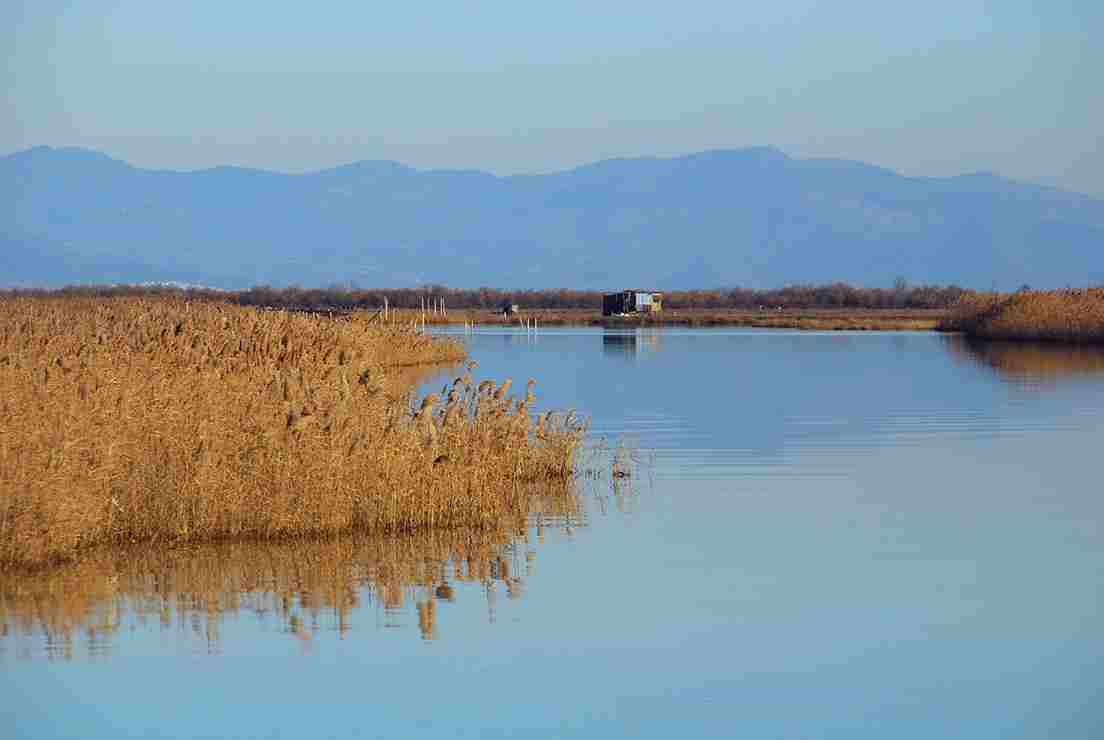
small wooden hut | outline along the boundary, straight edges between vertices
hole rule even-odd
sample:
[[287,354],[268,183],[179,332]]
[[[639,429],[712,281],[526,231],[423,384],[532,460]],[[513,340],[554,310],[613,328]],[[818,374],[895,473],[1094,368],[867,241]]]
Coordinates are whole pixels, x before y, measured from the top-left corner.
[[629,314],[656,313],[662,311],[662,293],[654,291],[634,290],[625,290],[620,292],[605,294],[603,298],[603,316],[625,315]]

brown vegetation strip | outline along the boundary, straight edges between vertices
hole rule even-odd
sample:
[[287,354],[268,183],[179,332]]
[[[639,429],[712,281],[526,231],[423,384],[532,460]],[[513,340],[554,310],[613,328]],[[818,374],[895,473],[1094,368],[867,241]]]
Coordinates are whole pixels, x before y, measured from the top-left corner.
[[961,331],[971,336],[989,339],[1068,342],[1073,343],[1104,343],[1104,287],[1056,291],[1021,291],[1010,295],[997,293],[979,294],[964,297],[952,309],[939,328],[946,331]]
[[175,543],[225,539],[273,539],[351,531],[390,533],[439,528],[486,529],[528,507],[525,482],[560,479],[563,490],[583,430],[572,415],[546,415],[531,423],[532,385],[520,401],[510,399],[508,382],[476,384],[468,371],[455,380],[445,400],[433,395],[411,408],[409,384],[400,379],[394,367],[462,359],[460,344],[416,334],[408,326],[369,324],[364,316],[340,320],[175,298],[41,299],[16,297],[0,303],[0,569],[27,568],[67,559],[95,545],[141,542]]
[[[276,288],[260,286],[243,291],[220,291],[201,288],[183,289],[166,286],[69,286],[59,291],[21,291],[28,294],[98,297],[136,297],[170,293],[187,294],[190,298],[296,310],[341,312],[377,309],[387,303],[392,308],[420,309],[426,307],[442,306],[447,310],[493,311],[505,304],[515,304],[524,310],[547,309],[586,309],[596,313],[602,309],[602,291],[573,289],[509,290],[495,288],[461,289],[438,285],[427,285],[417,288]],[[893,288],[865,288],[838,282],[825,284],[795,284],[775,289],[730,288],[663,291],[663,304],[666,309],[698,311],[754,311],[762,309],[893,310],[943,309],[950,306],[969,291],[954,285],[911,285],[899,280]],[[613,285],[611,289],[631,287]]]
[[[402,289],[319,289],[258,287],[231,295],[233,300],[245,304],[307,308],[316,310],[361,309],[382,306],[385,298],[393,308],[418,308],[442,304],[449,310],[461,309],[494,310],[505,304],[515,304],[524,310],[541,309],[578,309],[601,310],[603,292],[592,290],[556,289],[511,291],[486,287],[470,290],[451,288],[439,285],[428,285],[420,288]],[[663,291],[663,304],[666,309],[715,311],[722,310],[756,310],[760,308],[880,309],[886,310],[947,308],[968,291],[956,286],[910,285],[902,281],[892,288],[864,288],[843,283],[792,285],[777,289],[761,290],[737,288]],[[634,287],[614,285],[612,290]]]
[[500,312],[477,310],[452,310],[444,314],[423,313],[417,309],[397,309],[390,312],[393,322],[424,322],[428,325],[457,325],[467,323],[486,325],[525,326],[527,321],[536,321],[538,326],[594,326],[611,328],[668,327],[702,328],[717,327],[740,327],[826,331],[869,331],[873,330],[894,331],[904,330],[933,331],[946,313],[939,309],[876,310],[850,309],[747,310],[697,310],[691,309],[665,310],[655,314],[603,317],[600,311],[585,309],[522,309],[519,314],[505,318]]

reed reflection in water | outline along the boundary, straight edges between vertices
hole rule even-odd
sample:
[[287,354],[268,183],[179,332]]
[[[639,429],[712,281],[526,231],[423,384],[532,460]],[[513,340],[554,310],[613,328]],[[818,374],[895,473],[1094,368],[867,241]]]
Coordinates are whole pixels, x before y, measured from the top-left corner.
[[950,353],[958,359],[963,359],[991,369],[1002,379],[1032,384],[1038,382],[1046,383],[1069,379],[1104,376],[1104,347],[1093,345],[1075,345],[1056,343],[988,340],[973,338],[962,335],[947,335],[945,340]]
[[491,622],[495,619],[496,601],[503,592],[508,600],[521,597],[534,564],[535,548],[549,530],[570,534],[587,523],[577,493],[565,496],[562,491],[535,499],[533,509],[510,524],[478,532],[437,531],[373,538],[352,536],[323,541],[229,543],[163,548],[151,546],[100,549],[75,563],[35,573],[0,575],[0,657],[61,659],[110,657],[130,632],[182,632],[201,653],[222,653],[226,621],[251,614],[264,626],[275,626],[308,653],[321,631],[335,631],[343,638],[357,629],[355,617],[370,610],[383,616],[383,627],[402,627],[413,603],[421,638],[432,641],[439,635],[440,602],[454,602],[462,591],[482,590]]

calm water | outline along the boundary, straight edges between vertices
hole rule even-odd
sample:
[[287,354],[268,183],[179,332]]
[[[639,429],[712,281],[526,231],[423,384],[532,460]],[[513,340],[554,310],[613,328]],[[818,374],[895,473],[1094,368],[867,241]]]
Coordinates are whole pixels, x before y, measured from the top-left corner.
[[[538,335],[487,329],[467,338],[481,377],[535,379],[543,408],[574,408],[591,417],[595,451],[584,460],[583,512],[548,511],[522,538],[482,541],[438,537],[382,542],[351,540],[283,546],[232,546],[115,553],[1,595],[0,708],[7,736],[512,737],[643,737],[1104,738],[1104,500],[1098,478],[1104,439],[1104,354],[1095,351],[977,344],[930,334],[544,330]],[[633,458],[633,477],[612,480],[603,440]]]

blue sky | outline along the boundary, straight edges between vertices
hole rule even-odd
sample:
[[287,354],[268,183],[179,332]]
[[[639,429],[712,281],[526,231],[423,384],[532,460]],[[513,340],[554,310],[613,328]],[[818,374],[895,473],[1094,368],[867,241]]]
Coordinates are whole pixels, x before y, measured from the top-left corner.
[[548,171],[613,156],[670,155],[707,149],[771,144],[795,155],[860,159],[911,174],[942,175],[984,170],[1104,196],[1104,100],[1098,70],[1104,70],[1104,4],[1091,0],[931,0],[921,3],[778,0],[771,2],[502,2],[374,3],[81,1],[40,0],[0,3],[0,51],[5,94],[0,112],[0,152],[42,144],[95,148],[143,166],[191,169],[226,163],[298,172],[363,159],[394,159],[418,167],[480,168],[500,173]]

